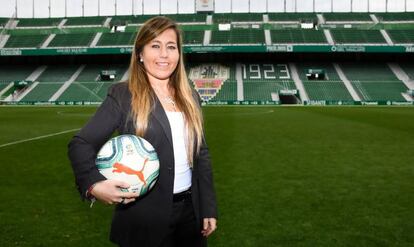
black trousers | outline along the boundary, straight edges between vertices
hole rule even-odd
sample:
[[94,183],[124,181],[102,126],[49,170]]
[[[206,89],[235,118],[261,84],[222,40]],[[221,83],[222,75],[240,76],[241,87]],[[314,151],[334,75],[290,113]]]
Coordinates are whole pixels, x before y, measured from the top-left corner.
[[168,235],[164,238],[160,247],[207,247],[207,242],[206,238],[202,236],[201,232],[197,226],[199,224],[196,220],[192,203],[191,197],[184,200],[173,203],[173,211],[171,216],[170,223],[169,231]]

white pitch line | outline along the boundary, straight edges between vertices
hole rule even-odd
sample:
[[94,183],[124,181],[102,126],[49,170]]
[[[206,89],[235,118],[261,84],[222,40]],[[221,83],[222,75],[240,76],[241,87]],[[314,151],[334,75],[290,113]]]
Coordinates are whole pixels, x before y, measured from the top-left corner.
[[17,144],[31,141],[36,140],[37,140],[54,136],[58,135],[75,131],[80,130],[80,128],[76,128],[78,129],[72,129],[60,132],[50,134],[36,137],[27,139],[21,140],[0,145],[0,148]]

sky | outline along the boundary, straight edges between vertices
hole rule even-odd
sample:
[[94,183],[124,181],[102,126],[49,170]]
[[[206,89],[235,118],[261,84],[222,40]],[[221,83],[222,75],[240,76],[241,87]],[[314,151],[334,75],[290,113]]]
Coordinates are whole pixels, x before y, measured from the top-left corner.
[[[11,17],[15,14],[17,8],[17,17],[22,18],[37,18],[54,17],[77,16],[96,16],[127,15],[154,14],[195,13],[195,0],[0,0],[2,5],[0,9],[0,17]],[[386,12],[386,6],[389,12],[404,11],[407,3],[407,11],[414,11],[414,0],[214,0],[214,9],[216,13],[235,12],[330,12],[367,12],[369,7],[369,12]]]

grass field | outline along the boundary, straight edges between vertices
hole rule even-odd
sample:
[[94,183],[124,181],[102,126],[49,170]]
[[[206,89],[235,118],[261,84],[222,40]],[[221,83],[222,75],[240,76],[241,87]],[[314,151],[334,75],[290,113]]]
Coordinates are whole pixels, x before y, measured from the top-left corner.
[[[219,208],[218,230],[209,240],[210,246],[236,247],[303,246],[414,246],[414,108],[410,107],[205,107],[204,112],[206,123],[206,135],[212,157]],[[0,107],[0,246],[112,246],[108,239],[112,207],[98,203],[91,210],[88,203],[82,203],[75,188],[73,175],[66,154],[68,141],[74,133],[73,129],[81,128],[94,111],[95,107]],[[70,130],[69,132],[5,146],[4,144]]]

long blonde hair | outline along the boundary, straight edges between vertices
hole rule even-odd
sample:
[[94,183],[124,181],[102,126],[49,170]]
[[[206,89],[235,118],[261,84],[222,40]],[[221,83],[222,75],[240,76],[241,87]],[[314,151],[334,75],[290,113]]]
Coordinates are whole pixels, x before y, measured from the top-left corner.
[[180,31],[176,23],[167,17],[157,16],[146,21],[139,31],[134,44],[129,69],[129,79],[128,86],[132,96],[131,106],[132,112],[132,116],[135,121],[136,135],[143,137],[147,130],[149,119],[149,115],[153,109],[156,95],[151,86],[143,63],[139,62],[139,56],[145,45],[154,39],[167,29],[171,29],[175,31],[177,38],[177,45],[179,53],[179,60],[176,68],[170,77],[169,86],[174,89],[174,96],[177,107],[183,112],[185,120],[187,137],[186,144],[187,158],[191,167],[193,164],[193,156],[194,152],[198,154],[202,142],[203,134],[203,123],[201,110],[193,95],[193,92],[188,81],[183,60],[182,45],[182,40]]

